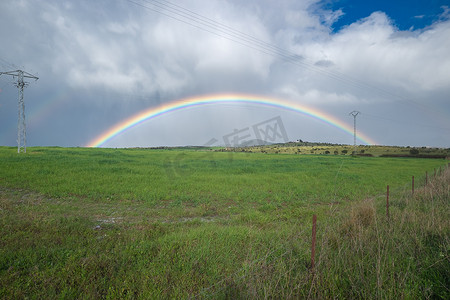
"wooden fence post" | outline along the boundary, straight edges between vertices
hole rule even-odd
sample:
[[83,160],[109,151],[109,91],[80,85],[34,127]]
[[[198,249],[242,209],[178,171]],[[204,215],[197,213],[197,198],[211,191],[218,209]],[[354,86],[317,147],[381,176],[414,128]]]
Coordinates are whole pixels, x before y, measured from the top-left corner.
[[316,226],[317,216],[313,214],[312,234],[312,238],[311,253],[311,268],[313,271],[314,273],[315,261],[315,254],[316,236]]
[[386,200],[386,215],[389,220],[389,185],[387,185]]
[[426,171],[425,185],[428,185],[428,172]]

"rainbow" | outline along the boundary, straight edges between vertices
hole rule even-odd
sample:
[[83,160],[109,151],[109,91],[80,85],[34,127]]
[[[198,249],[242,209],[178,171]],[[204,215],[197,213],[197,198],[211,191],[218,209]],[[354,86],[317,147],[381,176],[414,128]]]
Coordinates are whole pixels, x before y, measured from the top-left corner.
[[[190,107],[214,104],[217,103],[244,103],[255,104],[284,109],[300,113],[322,121],[328,124],[338,128],[352,135],[353,135],[353,128],[347,124],[335,117],[317,109],[279,99],[251,95],[237,94],[220,94],[218,95],[210,95],[187,98],[182,99],[145,110],[123,121],[118,123],[91,141],[86,147],[100,147],[116,136],[146,121],[170,112],[184,109]],[[365,144],[377,144],[376,142],[364,134],[359,132],[356,137]]]

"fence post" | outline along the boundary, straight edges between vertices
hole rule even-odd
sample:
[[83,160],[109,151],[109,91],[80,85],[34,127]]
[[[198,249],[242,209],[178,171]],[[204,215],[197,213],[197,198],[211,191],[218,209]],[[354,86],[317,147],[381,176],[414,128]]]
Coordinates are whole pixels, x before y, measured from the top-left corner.
[[428,185],[428,173],[426,170],[425,184],[426,185]]
[[312,238],[311,253],[311,268],[314,273],[315,261],[315,254],[316,236],[316,226],[317,216],[313,214],[312,234]]
[[386,215],[389,220],[389,185],[387,185],[386,200]]
[[412,176],[412,195],[414,195],[414,176]]

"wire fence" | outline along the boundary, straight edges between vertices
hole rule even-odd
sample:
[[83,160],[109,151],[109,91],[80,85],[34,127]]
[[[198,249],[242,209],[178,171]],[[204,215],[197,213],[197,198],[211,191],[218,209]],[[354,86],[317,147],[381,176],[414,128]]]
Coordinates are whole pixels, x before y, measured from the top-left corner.
[[[277,252],[282,251],[282,253],[271,259],[272,261],[279,260],[292,253],[292,248],[286,250],[286,245],[302,243],[305,248],[309,248],[307,242],[315,243],[315,235],[311,233],[311,228],[307,226],[301,230],[294,233],[287,237],[285,243],[271,249],[268,249],[262,257],[252,261],[244,267],[224,277],[220,280],[189,297],[189,299],[209,298],[215,298],[219,293],[224,291],[227,287],[226,283],[231,281],[238,282],[242,281],[248,277],[255,277],[262,276],[264,271],[255,271],[251,272],[253,267],[263,263],[267,263],[270,257]],[[442,175],[450,170],[450,162],[443,168],[435,169],[434,177],[428,177],[428,173],[418,177],[411,176],[416,179],[415,184],[415,188],[431,186],[436,178]],[[414,178],[412,181],[389,191],[389,194],[396,197],[414,194]],[[309,265],[311,284],[308,294],[308,298],[311,298],[314,285],[314,269],[320,267],[323,260],[324,253],[321,251],[316,261],[316,265]],[[321,228],[320,240],[319,245],[323,245],[327,243],[327,238],[328,234],[334,227],[334,225],[326,225]],[[388,193],[384,192],[366,199],[365,201],[375,202],[386,199]],[[296,266],[292,265],[287,271],[277,276],[282,277],[289,275]],[[332,214],[337,210],[337,206],[331,206]],[[341,165],[337,173],[335,180],[337,180],[338,174],[343,165]],[[315,258],[312,253],[311,260],[313,261]]]

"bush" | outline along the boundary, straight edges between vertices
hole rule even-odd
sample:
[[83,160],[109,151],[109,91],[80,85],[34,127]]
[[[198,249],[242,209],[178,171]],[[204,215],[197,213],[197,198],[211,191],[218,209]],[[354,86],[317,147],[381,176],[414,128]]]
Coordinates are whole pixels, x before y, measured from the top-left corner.
[[415,148],[411,148],[413,149],[409,149],[411,150],[409,151],[411,155],[418,155],[419,154],[419,150]]

